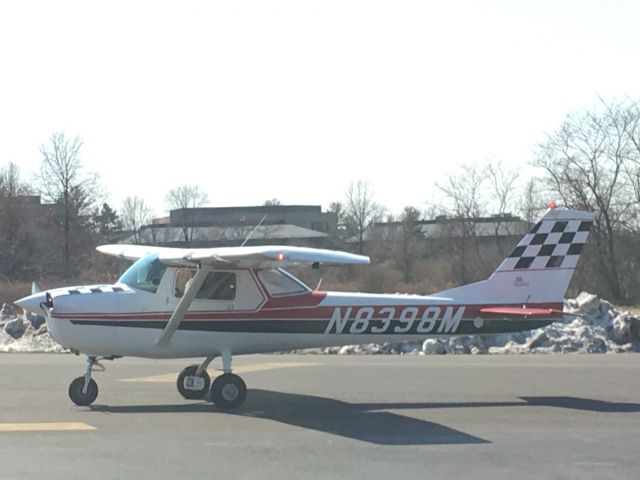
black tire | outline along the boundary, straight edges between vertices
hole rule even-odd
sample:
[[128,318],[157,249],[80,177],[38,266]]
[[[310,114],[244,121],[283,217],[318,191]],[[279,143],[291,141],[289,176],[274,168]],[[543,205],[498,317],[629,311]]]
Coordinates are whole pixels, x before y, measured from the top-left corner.
[[89,382],[86,394],[83,391],[85,382],[85,378],[83,377],[78,377],[71,382],[68,392],[71,400],[78,406],[87,406],[94,402],[98,395],[98,387],[96,382],[91,378]]
[[211,387],[211,401],[217,406],[224,409],[235,409],[241,406],[246,399],[247,389],[246,385],[242,378],[232,373],[227,373],[215,378]]
[[204,385],[202,389],[195,390],[186,388],[185,385],[185,378],[194,376],[199,366],[197,365],[190,365],[181,371],[177,379],[177,388],[179,392],[185,399],[194,400],[198,400],[203,399],[209,390],[210,386],[210,377],[205,369],[200,376],[200,377],[204,379]]

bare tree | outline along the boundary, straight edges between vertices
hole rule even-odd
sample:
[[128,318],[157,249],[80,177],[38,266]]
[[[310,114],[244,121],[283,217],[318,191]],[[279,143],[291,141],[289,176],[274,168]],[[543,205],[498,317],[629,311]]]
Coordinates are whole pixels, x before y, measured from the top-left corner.
[[489,189],[492,207],[491,211],[493,219],[493,225],[495,245],[500,256],[505,256],[507,252],[506,249],[510,247],[499,240],[505,235],[510,236],[522,232],[512,229],[514,217],[513,212],[516,206],[516,182],[519,176],[519,171],[515,169],[511,169],[507,167],[500,162],[494,163],[487,163],[486,172],[489,182]]
[[21,178],[20,169],[15,163],[11,162],[0,170],[0,193],[6,197],[14,197],[28,195],[31,193],[31,189],[27,183]]
[[421,214],[419,210],[411,206],[406,206],[400,216],[400,227],[396,233],[394,253],[399,267],[403,275],[405,282],[411,282],[415,280],[414,277],[415,264],[420,258],[420,247],[424,239],[418,223],[421,218]]
[[125,228],[133,233],[135,243],[137,244],[141,242],[140,234],[142,227],[148,224],[151,220],[153,213],[150,207],[145,202],[143,198],[136,196],[132,197],[128,197],[124,200],[120,217]]
[[278,206],[282,205],[282,204],[279,199],[275,198],[271,198],[273,199],[269,199],[264,202],[263,206]]
[[194,208],[202,206],[208,202],[208,194],[199,186],[195,185],[183,185],[170,190],[165,198],[170,208]]
[[166,197],[166,201],[170,209],[181,209],[180,216],[180,222],[183,232],[184,240],[187,244],[192,240],[193,228],[193,212],[189,212],[187,209],[197,208],[205,205],[208,201],[208,194],[198,186],[184,185],[170,190]]
[[[72,140],[65,137],[65,133],[57,132],[52,134],[48,144],[44,144],[39,148],[43,158],[39,178],[40,189],[45,200],[59,205],[61,210],[62,242],[62,262],[64,278],[68,279],[72,272],[71,256],[72,242],[76,248],[87,247],[86,241],[89,230],[87,226],[90,213],[96,201],[98,188],[96,175],[85,172],[80,157],[80,149],[83,143],[78,135]],[[83,256],[81,251],[77,251],[73,254],[75,259],[79,259]]]
[[618,251],[619,238],[640,205],[640,199],[635,194],[630,168],[633,164],[633,139],[632,132],[637,121],[637,108],[623,103],[603,103],[600,109],[568,115],[560,128],[548,136],[540,146],[533,164],[545,171],[545,179],[551,192],[559,197],[566,206],[596,212],[593,230],[598,275],[604,279],[600,286],[607,289],[615,301],[625,301],[627,297],[621,273],[623,259]]
[[487,176],[487,171],[486,167],[480,167],[472,164],[470,165],[463,165],[461,169],[463,173],[456,175],[449,175],[443,184],[436,184],[439,189],[444,193],[449,204],[448,211],[451,216],[472,219],[478,218],[486,213],[486,201],[484,197],[483,192],[486,186]]
[[[617,121],[619,130],[628,142],[628,161],[623,166],[625,179],[629,182],[632,192],[634,205],[640,204],[640,103],[628,101],[623,106],[617,105],[618,114],[613,117],[617,119],[622,118]],[[630,208],[626,219],[628,228],[636,234],[640,234],[640,208]],[[613,106],[609,106],[610,114]]]
[[492,212],[500,216],[512,211],[515,201],[514,197],[516,189],[516,182],[519,176],[519,171],[515,169],[511,169],[507,167],[501,162],[494,163],[492,162],[487,165],[487,173],[490,183],[492,196],[495,202]]
[[517,209],[518,213],[525,221],[528,225],[532,225],[541,215],[545,208],[545,204],[540,195],[539,188],[539,181],[535,178],[531,178],[526,184],[523,191],[521,192]]
[[479,265],[483,262],[476,237],[478,232],[477,225],[480,218],[486,214],[486,208],[485,189],[488,176],[486,167],[481,167],[474,165],[463,165],[461,174],[448,176],[443,184],[435,184],[444,193],[448,206],[444,207],[447,218],[441,222],[442,235],[448,238],[447,246],[453,278],[459,284],[468,283],[471,275],[480,270]]
[[34,237],[34,232],[30,232],[27,224],[24,220],[28,215],[28,200],[27,196],[30,192],[30,188],[21,178],[19,167],[12,162],[0,169],[0,272],[9,280],[24,279],[29,275],[33,275],[35,266],[34,251],[35,246]]
[[346,192],[345,211],[345,221],[347,225],[347,230],[352,232],[357,236],[359,253],[362,254],[363,250],[365,232],[369,229],[374,222],[379,221],[384,212],[383,208],[373,201],[373,195],[368,182],[360,180],[351,183]]

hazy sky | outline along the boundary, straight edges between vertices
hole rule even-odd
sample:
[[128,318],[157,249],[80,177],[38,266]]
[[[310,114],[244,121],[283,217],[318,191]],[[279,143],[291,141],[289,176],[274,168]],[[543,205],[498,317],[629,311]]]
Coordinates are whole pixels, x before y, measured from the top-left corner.
[[39,147],[56,130],[83,137],[82,159],[88,168],[98,172],[117,209],[127,195],[143,195],[160,215],[167,189],[183,184],[199,184],[207,191],[212,206],[260,204],[275,196],[284,203],[323,204],[342,197],[348,183],[359,178],[370,181],[378,201],[396,212],[408,204],[419,206],[439,195],[432,184],[448,173],[455,173],[460,164],[493,159],[525,168],[536,144],[557,127],[569,111],[594,107],[598,95],[605,98],[640,97],[640,2],[612,0],[594,1],[355,1],[351,0],[293,1],[241,0],[227,1],[28,1],[0,2],[0,165],[16,161],[26,176],[36,172],[41,161]]

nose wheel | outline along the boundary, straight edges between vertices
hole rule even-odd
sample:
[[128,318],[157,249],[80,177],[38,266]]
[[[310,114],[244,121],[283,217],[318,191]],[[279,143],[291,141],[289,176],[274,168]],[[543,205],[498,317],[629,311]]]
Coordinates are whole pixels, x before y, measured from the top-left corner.
[[91,377],[92,372],[94,367],[98,367],[100,371],[104,371],[104,367],[98,362],[96,357],[87,357],[85,372],[84,376],[75,378],[70,384],[68,392],[69,396],[73,403],[79,406],[87,406],[94,402],[98,395],[98,387],[96,382]]
[[85,389],[85,377],[78,377],[71,382],[68,392],[70,398],[77,406],[87,406],[94,402],[98,395],[98,384],[91,378]]

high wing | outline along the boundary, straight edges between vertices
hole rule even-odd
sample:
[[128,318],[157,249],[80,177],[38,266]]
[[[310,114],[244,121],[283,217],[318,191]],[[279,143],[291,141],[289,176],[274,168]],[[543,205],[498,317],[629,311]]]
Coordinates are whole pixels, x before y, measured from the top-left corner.
[[284,267],[289,265],[320,264],[324,265],[361,264],[370,264],[369,257],[340,251],[290,246],[260,246],[238,247],[200,248],[188,249],[147,246],[114,244],[96,247],[99,252],[109,255],[130,260],[136,260],[150,254],[158,254],[160,262],[175,265],[208,265],[215,268],[269,268]]
[[568,315],[572,315],[561,310],[548,308],[506,307],[488,307],[480,309],[480,313],[495,315],[521,317],[550,317]]

